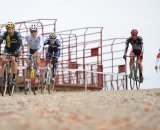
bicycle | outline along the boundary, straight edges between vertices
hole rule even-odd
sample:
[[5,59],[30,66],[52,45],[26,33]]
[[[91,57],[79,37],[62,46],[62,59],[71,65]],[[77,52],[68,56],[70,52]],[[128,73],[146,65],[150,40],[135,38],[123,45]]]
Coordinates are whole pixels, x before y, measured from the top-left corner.
[[1,82],[1,90],[2,96],[5,96],[8,91],[9,96],[12,96],[14,91],[15,86],[16,86],[14,82],[13,84],[13,78],[11,78],[11,74],[12,60],[12,56],[16,56],[14,54],[2,53],[4,54],[0,54],[1,55],[5,55],[7,60],[5,67],[5,69],[2,75]]
[[130,84],[131,89],[132,91],[135,87],[136,84],[137,91],[139,88],[140,90],[140,83],[141,85],[140,80],[140,74],[139,70],[138,61],[139,56],[126,56],[129,57],[133,57],[134,60],[133,65],[130,69],[130,76],[129,74]]
[[[36,87],[35,89],[36,80],[38,80],[38,76],[36,76],[36,60],[34,55],[32,53],[31,55],[27,55],[31,60],[31,65],[30,66],[26,66],[28,67],[24,70],[26,70],[25,74],[26,78],[25,79],[25,84],[24,82],[25,86],[24,90],[26,95],[29,95],[31,91],[32,91],[35,96],[36,94]],[[28,78],[29,76],[29,80]]]
[[[52,68],[53,66],[49,64],[47,64],[45,68],[42,76],[43,78],[43,84],[42,88],[43,92],[41,93],[45,93],[46,91],[47,89],[49,94],[53,93],[54,88],[55,84],[55,81],[51,81],[52,75]],[[48,61],[52,62],[53,57],[52,55],[51,60]]]

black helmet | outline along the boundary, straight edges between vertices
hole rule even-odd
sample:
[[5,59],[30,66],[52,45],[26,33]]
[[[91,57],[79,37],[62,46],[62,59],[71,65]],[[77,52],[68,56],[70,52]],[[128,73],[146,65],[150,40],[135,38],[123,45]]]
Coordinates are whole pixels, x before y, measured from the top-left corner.
[[135,34],[138,34],[138,30],[136,29],[132,29],[131,32],[132,36],[135,32]]
[[51,32],[49,35],[49,39],[56,39],[57,38],[56,34]]

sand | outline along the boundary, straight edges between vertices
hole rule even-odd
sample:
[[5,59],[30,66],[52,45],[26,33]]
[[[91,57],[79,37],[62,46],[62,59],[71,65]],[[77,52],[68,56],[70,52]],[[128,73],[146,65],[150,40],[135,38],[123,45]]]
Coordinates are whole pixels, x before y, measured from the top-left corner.
[[3,97],[0,97],[0,130],[160,130],[160,89],[153,89],[151,90],[143,90],[107,92],[55,92],[54,94],[50,95],[47,94],[43,95],[40,94],[35,96],[33,95],[16,94],[12,97],[7,96]]

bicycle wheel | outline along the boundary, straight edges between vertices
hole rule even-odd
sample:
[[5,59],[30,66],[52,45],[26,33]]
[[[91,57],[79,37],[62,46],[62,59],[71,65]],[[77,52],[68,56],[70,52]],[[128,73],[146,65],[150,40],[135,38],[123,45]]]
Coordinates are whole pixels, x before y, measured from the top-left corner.
[[136,79],[136,86],[137,90],[140,89],[140,75],[139,68],[137,68]]
[[15,86],[16,85],[12,83],[12,79],[10,78],[7,80],[9,81],[8,88],[8,92],[9,96],[12,96],[14,91]]
[[31,87],[32,91],[34,94],[35,95],[36,95],[35,84],[35,78],[34,78],[32,79],[31,80]]
[[45,69],[42,76],[43,77],[42,80],[43,78],[42,85],[42,94],[46,93],[47,85],[47,73]]
[[135,71],[133,66],[131,70],[130,77],[129,76],[130,80],[130,84],[131,90],[133,90],[135,86]]
[[24,85],[25,84],[24,90],[25,94],[25,95],[29,95],[30,93],[30,82],[29,81],[25,81]]
[[1,88],[2,96],[6,96],[5,95],[7,91],[8,83],[8,77],[7,79],[8,75],[6,71],[5,71],[2,78],[2,87],[1,85],[2,90]]
[[53,93],[53,89],[54,89],[55,82],[51,81],[52,76],[51,78],[52,72],[51,68],[50,71],[49,71],[47,76],[48,82],[48,93],[51,94]]
[[2,77],[2,81],[1,90],[2,96],[6,96],[5,95],[7,91],[8,82],[7,81],[4,77]]
[[52,94],[54,90],[55,82],[53,82],[49,84],[48,87],[48,93],[51,94]]

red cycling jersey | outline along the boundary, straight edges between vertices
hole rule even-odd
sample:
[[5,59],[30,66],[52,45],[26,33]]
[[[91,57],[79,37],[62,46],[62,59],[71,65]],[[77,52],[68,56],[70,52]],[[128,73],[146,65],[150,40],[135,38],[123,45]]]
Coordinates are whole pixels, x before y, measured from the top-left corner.
[[160,53],[158,53],[157,56],[157,58],[160,58]]

